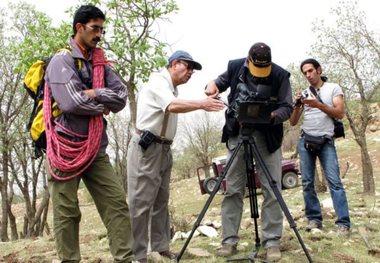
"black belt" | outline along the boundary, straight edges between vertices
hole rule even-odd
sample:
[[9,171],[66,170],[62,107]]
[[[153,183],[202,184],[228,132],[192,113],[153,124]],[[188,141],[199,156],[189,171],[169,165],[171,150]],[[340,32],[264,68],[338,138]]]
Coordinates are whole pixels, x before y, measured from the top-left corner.
[[[173,142],[172,140],[168,140],[168,139],[156,136],[155,137],[155,142],[161,144],[171,145]],[[138,129],[135,129],[135,130],[138,135],[142,135],[143,133],[144,132]]]

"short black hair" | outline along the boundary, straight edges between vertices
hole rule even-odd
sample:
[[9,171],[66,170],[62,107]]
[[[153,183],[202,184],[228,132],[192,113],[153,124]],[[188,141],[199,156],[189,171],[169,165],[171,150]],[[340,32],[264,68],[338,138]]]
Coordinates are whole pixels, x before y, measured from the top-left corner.
[[[300,69],[303,74],[302,69],[302,67],[306,64],[312,64],[316,70],[317,69],[320,67],[322,70],[320,63],[316,60],[312,58],[309,58],[305,60],[301,63],[300,68]],[[327,76],[321,76],[322,81],[327,82],[328,78]]]
[[320,63],[316,60],[312,58],[309,58],[305,60],[301,63],[300,67],[301,73],[302,71],[302,67],[306,64],[312,64],[316,70],[319,67],[321,67]]
[[91,20],[92,19],[97,19],[99,18],[105,20],[105,14],[98,8],[93,5],[81,5],[75,13],[73,23],[73,28],[74,36],[76,35],[77,31],[75,25],[78,23],[85,24]]

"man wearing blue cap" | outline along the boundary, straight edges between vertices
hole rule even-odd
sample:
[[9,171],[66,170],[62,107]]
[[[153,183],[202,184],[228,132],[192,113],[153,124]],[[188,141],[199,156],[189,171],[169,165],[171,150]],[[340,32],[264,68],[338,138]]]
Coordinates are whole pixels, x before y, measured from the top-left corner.
[[[172,155],[170,146],[176,134],[178,113],[184,113],[201,109],[208,111],[218,111],[223,109],[224,105],[222,101],[215,99],[216,96],[210,96],[200,100],[186,100],[177,98],[178,94],[177,86],[188,82],[195,70],[202,70],[201,64],[193,60],[192,56],[184,51],[175,51],[168,61],[168,66],[157,73],[152,74],[148,82],[143,87],[139,94],[137,105],[137,113],[136,130],[129,145],[127,165],[128,177],[128,200],[130,209],[134,239],[134,251],[136,258],[139,262],[147,262],[148,243],[150,239],[151,251],[159,252],[164,257],[173,259],[177,256],[169,250],[170,234],[170,226],[168,209],[169,193],[169,185],[172,166]],[[148,236],[148,226],[151,218],[150,238]]]

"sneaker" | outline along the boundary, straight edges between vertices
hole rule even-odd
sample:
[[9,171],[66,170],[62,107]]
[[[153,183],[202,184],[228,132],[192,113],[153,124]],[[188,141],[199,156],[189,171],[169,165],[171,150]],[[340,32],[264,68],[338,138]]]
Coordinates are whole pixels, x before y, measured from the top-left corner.
[[309,222],[305,229],[308,233],[309,232],[314,229],[320,229],[321,231],[322,227],[322,224],[316,221],[312,221],[314,220],[310,221]]
[[217,256],[222,257],[228,257],[233,255],[237,253],[237,245],[235,244],[222,244],[222,246],[218,252],[217,251]]
[[281,258],[281,254],[280,250],[278,246],[273,246],[268,248],[267,249],[267,258],[266,256],[267,261],[274,262],[279,261]]
[[344,237],[348,237],[350,234],[350,228],[344,225],[337,225],[337,232],[338,236]]
[[171,260],[176,259],[177,255],[177,254],[170,251],[171,250],[167,250],[165,251],[159,252],[159,254],[163,257],[165,257]]

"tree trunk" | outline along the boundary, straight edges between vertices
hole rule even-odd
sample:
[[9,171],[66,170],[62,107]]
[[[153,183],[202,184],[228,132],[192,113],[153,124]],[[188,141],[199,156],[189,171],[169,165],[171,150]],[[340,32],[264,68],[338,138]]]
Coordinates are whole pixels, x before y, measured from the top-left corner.
[[48,189],[45,189],[45,193],[44,196],[32,222],[29,225],[29,227],[28,232],[26,237],[32,237],[36,236],[41,232],[40,230],[35,228],[35,226],[40,224],[40,226],[44,225],[46,221],[45,222],[41,222],[41,216],[43,212],[47,209],[49,203],[50,195]]
[[1,186],[2,211],[1,230],[0,236],[1,240],[1,241],[5,242],[9,241],[8,232],[8,212],[9,208],[8,207],[8,175],[8,159],[9,161],[8,154],[8,145],[7,143],[3,138],[2,143],[2,148],[3,146],[2,155],[2,160],[3,176]]
[[47,219],[49,205],[47,205],[44,210],[43,213],[41,223],[41,227],[40,227],[38,235],[41,236],[43,236],[43,232],[46,228],[46,234],[49,235],[50,235],[50,230],[48,226]]
[[47,204],[44,209],[41,222],[41,227],[38,234],[40,236],[44,235],[43,234],[44,229],[46,229],[47,236],[48,235],[50,235],[50,229],[47,222],[48,211],[49,207],[50,193],[48,189],[46,178],[46,173],[43,173],[43,185],[46,192],[45,191],[45,195],[47,195]]
[[368,151],[366,140],[365,136],[362,142],[358,145],[360,145],[361,157],[362,164],[363,186],[363,193],[366,194],[371,194],[371,195],[375,193],[375,184],[373,174],[373,169],[371,160]]
[[14,241],[19,239],[17,229],[16,219],[14,215],[11,210],[11,206],[12,205],[8,204],[8,213],[10,226],[11,232],[11,240]]
[[132,125],[131,125],[132,127],[130,128],[134,128],[136,123],[137,113],[137,105],[136,96],[135,91],[136,93],[136,88],[134,84],[132,82],[128,82],[127,88],[128,90],[128,95],[130,114],[130,121]]
[[8,202],[8,216],[10,225],[11,233],[11,240],[13,241],[18,240],[19,236],[18,238],[17,228],[16,219],[11,209],[11,205],[13,201],[14,193],[13,185],[15,180],[12,176],[11,180],[9,180],[9,190],[7,204]]
[[371,159],[369,155],[368,150],[365,131],[361,129],[353,129],[351,125],[351,127],[354,133],[355,139],[358,144],[360,148],[361,154],[362,169],[363,191],[364,194],[368,194],[373,195],[375,192],[375,185],[373,173],[373,169]]

